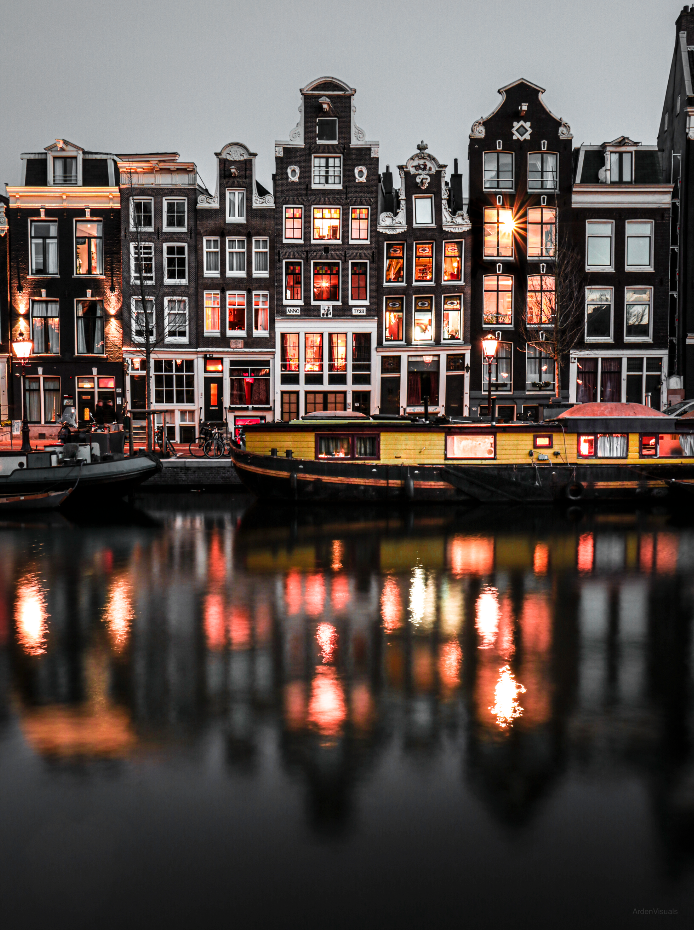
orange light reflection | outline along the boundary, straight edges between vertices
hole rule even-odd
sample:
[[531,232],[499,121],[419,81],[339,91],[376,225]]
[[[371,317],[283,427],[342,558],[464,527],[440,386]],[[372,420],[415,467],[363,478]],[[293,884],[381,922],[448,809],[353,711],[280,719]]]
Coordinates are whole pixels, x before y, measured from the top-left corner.
[[131,597],[131,587],[126,578],[115,579],[111,586],[104,616],[108,626],[108,633],[112,648],[116,652],[122,652],[126,646],[129,638],[131,626],[134,615]]
[[396,580],[392,577],[387,577],[381,595],[381,611],[384,631],[387,633],[392,633],[401,626],[401,616],[402,606],[399,588]]
[[330,663],[333,659],[335,651],[337,647],[337,632],[334,626],[325,622],[319,624],[316,630],[316,638],[322,658],[323,663]]
[[46,621],[48,616],[45,603],[45,598],[37,575],[30,574],[23,577],[19,583],[15,613],[19,642],[21,646],[28,655],[37,656],[46,652]]
[[488,586],[484,586],[476,602],[476,628],[481,638],[479,647],[484,649],[493,647],[496,641],[500,615],[497,590]]
[[491,713],[497,718],[497,723],[500,728],[504,729],[512,725],[513,720],[521,716],[524,711],[518,699],[518,695],[527,691],[522,685],[515,681],[513,674],[508,664],[499,670],[499,677],[495,689],[495,705],[489,708]]
[[308,722],[324,735],[329,736],[334,736],[338,734],[346,718],[346,708],[343,690],[334,668],[327,666],[319,668],[313,681],[308,711]]

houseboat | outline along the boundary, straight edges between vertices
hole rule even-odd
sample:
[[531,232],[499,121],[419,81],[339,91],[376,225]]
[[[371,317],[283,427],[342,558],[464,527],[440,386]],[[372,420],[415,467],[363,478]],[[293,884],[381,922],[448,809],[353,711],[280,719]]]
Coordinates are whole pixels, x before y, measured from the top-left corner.
[[286,423],[247,425],[243,442],[232,447],[232,459],[241,481],[261,498],[297,501],[420,501],[502,503],[609,500],[632,497],[659,498],[694,492],[694,425],[639,404],[593,403],[572,406],[554,419],[540,423],[518,422],[499,424],[477,421],[453,422],[440,417],[435,421],[411,418],[372,418],[356,413],[320,412]]

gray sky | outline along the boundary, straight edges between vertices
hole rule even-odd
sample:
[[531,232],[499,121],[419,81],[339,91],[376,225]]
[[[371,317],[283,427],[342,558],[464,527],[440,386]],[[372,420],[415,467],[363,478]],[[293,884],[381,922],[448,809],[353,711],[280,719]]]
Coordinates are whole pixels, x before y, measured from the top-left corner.
[[575,143],[599,143],[624,134],[647,144],[655,141],[675,38],[674,22],[684,0],[523,0],[348,0],[197,0],[120,0],[116,4],[83,0],[6,0],[2,15],[0,181],[19,183],[19,153],[40,150],[59,136],[95,151],[179,151],[183,160],[194,160],[205,183],[214,190],[215,152],[230,141],[242,141],[258,153],[258,178],[269,187],[274,164],[273,140],[286,138],[297,121],[298,89],[320,75],[335,75],[356,88],[357,122],[371,140],[379,140],[381,166],[401,164],[424,138],[434,156],[451,165],[457,155],[467,183],[467,143],[471,122],[497,107],[497,89],[522,76],[547,89],[544,99],[550,110],[571,124]]

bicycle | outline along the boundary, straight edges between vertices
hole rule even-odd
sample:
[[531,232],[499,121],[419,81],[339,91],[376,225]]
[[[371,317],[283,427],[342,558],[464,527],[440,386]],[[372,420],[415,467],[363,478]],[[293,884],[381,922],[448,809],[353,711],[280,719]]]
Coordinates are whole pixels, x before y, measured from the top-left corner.
[[204,449],[207,442],[213,437],[213,428],[206,424],[201,424],[198,437],[189,443],[189,454],[193,457],[202,457],[205,453]]
[[211,436],[204,445],[204,455],[207,457],[219,457],[223,455],[225,451],[226,440],[219,428],[213,428]]
[[178,455],[173,445],[167,436],[164,435],[164,429],[163,426],[156,428],[155,437],[155,445],[158,445],[161,451],[163,457],[177,457]]

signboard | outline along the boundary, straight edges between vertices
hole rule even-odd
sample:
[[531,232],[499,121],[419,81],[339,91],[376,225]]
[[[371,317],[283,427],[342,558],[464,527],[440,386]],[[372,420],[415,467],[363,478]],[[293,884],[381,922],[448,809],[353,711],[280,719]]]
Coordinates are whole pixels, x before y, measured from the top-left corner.
[[332,318],[332,305],[321,305],[321,318]]
[[355,315],[366,315],[366,308],[364,307],[353,307],[352,310],[352,314]]
[[287,315],[300,315],[300,308],[291,307],[287,307],[286,310]]
[[21,435],[21,431],[22,421],[20,420],[13,420],[12,423],[12,435]]
[[263,416],[256,417],[235,417],[234,424],[234,438],[236,442],[238,442],[240,433],[246,425],[252,424],[265,423],[267,419]]

